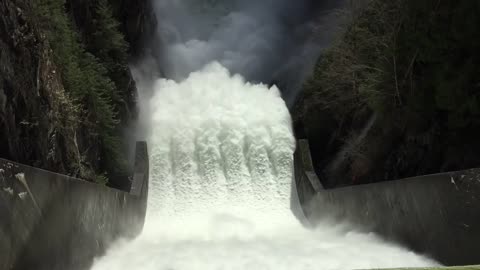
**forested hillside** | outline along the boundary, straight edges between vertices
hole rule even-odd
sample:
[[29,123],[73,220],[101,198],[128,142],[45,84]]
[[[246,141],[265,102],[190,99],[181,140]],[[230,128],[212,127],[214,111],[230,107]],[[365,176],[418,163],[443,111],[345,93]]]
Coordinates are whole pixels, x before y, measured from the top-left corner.
[[364,4],[350,5],[347,11],[343,12],[345,19],[336,41],[320,56],[313,75],[305,84],[303,94],[295,110],[296,135],[309,138],[313,152],[316,168],[328,186],[393,179],[415,175],[462,169],[480,165],[480,78],[480,37],[477,32],[480,24],[480,1],[430,0],[426,1],[404,0],[371,0]]

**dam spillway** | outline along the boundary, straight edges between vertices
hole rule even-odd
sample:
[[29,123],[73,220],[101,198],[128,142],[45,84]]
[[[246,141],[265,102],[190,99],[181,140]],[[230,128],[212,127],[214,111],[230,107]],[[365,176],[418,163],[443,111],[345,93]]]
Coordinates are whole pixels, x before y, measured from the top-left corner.
[[[308,142],[336,143],[322,135],[338,132],[327,117],[314,117],[296,126],[298,146],[296,150],[286,103],[292,106],[317,59],[343,59],[343,55],[324,53],[320,49],[337,50],[330,37],[338,22],[331,9],[349,1],[291,0],[260,1],[250,0],[174,0],[122,2],[102,1],[41,1],[37,3],[21,0],[0,4],[5,17],[0,26],[1,38],[0,132],[0,270],[165,269],[342,269],[407,266],[449,265],[478,264],[477,244],[480,237],[480,169],[443,173],[394,181],[324,190],[321,183],[346,182],[335,176],[330,181],[323,172],[323,154],[349,159],[314,146],[315,163],[311,161]],[[464,42],[449,42],[452,52],[461,47],[460,61],[469,51],[476,58],[468,34],[462,35],[462,28],[471,31],[461,23],[457,29],[448,27],[424,49],[434,64],[423,71],[425,52],[418,52],[415,39],[410,50],[393,50],[396,95],[392,100],[409,107],[397,82],[397,59],[400,76],[411,51],[416,51],[408,67],[411,90],[419,82],[432,82],[440,92],[458,88],[449,83],[418,75],[418,63],[423,73],[444,75],[436,62],[457,63],[446,58],[436,39],[452,30],[465,38]],[[91,129],[75,119],[111,118],[115,123],[117,111],[120,119],[114,133],[149,140],[152,168],[143,142],[137,144],[134,169],[118,173],[104,171],[103,161],[113,160],[99,150],[107,141],[93,139],[104,126]],[[457,136],[464,148],[455,155],[455,139],[429,147],[449,156],[438,171],[462,169],[475,165],[475,128],[460,129],[470,143]],[[343,84],[351,81],[351,69],[358,70],[359,65],[349,63],[339,79],[328,79],[310,88],[317,95],[305,98],[316,106],[318,95],[326,84],[338,85],[334,92],[345,98]],[[419,173],[434,172],[414,158],[401,157],[376,139],[365,149],[378,150],[410,161],[400,167],[420,167]],[[356,124],[343,126],[353,135],[352,146],[358,146],[372,127],[375,117],[365,125],[359,115],[358,137]],[[453,9],[447,2],[438,20],[416,20],[414,16],[400,16],[414,23],[438,22],[446,27]],[[344,41],[354,47],[346,55],[363,58],[364,47],[347,37]],[[127,126],[126,118],[137,117],[137,103],[146,128]],[[441,107],[432,130],[449,125]],[[394,21],[367,16],[368,21],[381,28]],[[393,76],[381,76],[387,79],[377,85],[379,92],[388,91]],[[364,89],[363,78],[354,72],[353,89]],[[371,162],[371,168],[397,167],[398,163]],[[366,176],[359,182],[354,174],[354,184],[389,179]],[[144,59],[131,59],[135,82],[127,67],[127,54]],[[84,100],[72,97],[79,92],[98,93]],[[87,104],[109,103],[110,96],[118,109]],[[409,126],[416,113],[399,115]],[[384,62],[368,62],[360,67],[384,67]],[[109,84],[109,77],[124,97],[119,98]],[[106,183],[119,190],[92,183],[75,177]],[[415,155],[418,144],[403,145]],[[296,122],[310,112],[294,112]],[[405,35],[407,48],[415,28]],[[470,22],[468,12],[460,12],[460,17]],[[72,175],[62,175],[40,169],[46,168]],[[77,85],[85,83],[84,91],[75,91]],[[471,65],[459,68],[466,75]],[[325,72],[315,67],[314,77]],[[301,132],[307,127],[314,127],[315,132]],[[424,5],[422,15],[433,11]],[[333,70],[344,64],[334,61]],[[142,34],[153,40],[140,41]],[[472,157],[463,158],[464,149]],[[128,50],[122,35],[132,47]]]
[[116,269],[264,269],[357,269],[363,268],[437,265],[433,261],[402,248],[385,242],[374,235],[355,232],[345,224],[321,224],[314,230],[305,229],[290,210],[290,205],[296,203],[295,198],[291,198],[293,171],[293,154],[295,146],[288,110],[276,87],[269,88],[265,85],[248,83],[240,75],[233,75],[218,63],[213,63],[180,82],[161,79],[154,84],[155,95],[151,100],[151,180],[146,223],[143,233],[134,241],[121,241],[112,246],[105,256],[96,260],[92,270]]

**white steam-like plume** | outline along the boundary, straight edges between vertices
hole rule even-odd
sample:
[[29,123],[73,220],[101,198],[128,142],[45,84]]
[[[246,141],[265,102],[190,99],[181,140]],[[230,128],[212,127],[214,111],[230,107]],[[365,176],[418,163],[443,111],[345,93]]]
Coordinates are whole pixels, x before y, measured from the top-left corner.
[[328,44],[338,20],[333,14],[334,9],[343,5],[344,0],[260,0],[151,0],[157,22],[157,31],[149,38],[151,44],[147,57],[132,69],[139,90],[140,110],[139,137],[146,137],[150,132],[150,122],[151,110],[149,101],[153,94],[153,83],[160,76],[178,81],[186,78],[189,74],[202,68],[210,62],[217,61],[233,73],[241,74],[247,81],[278,85],[287,106],[292,106],[304,80],[311,70],[322,48]]
[[289,103],[293,101],[305,76],[309,73],[319,54],[322,47],[326,45],[330,37],[332,26],[337,20],[330,14],[333,9],[342,5],[344,0],[327,1],[301,0],[296,1],[286,0],[169,0],[153,1],[158,25],[153,53],[164,77],[178,80],[183,79],[191,72],[196,71],[212,61],[217,61],[234,73],[239,73],[249,81],[280,85],[283,96]]

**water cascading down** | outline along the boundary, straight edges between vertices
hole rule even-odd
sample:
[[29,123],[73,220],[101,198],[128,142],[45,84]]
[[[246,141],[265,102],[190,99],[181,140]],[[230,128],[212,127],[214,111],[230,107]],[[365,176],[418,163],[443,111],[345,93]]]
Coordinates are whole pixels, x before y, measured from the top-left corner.
[[151,152],[151,177],[147,219],[143,233],[134,241],[121,241],[113,245],[104,257],[97,259],[91,270],[128,269],[156,270],[179,269],[323,269],[366,269],[375,267],[428,266],[436,263],[399,247],[388,244],[373,235],[354,232],[339,224],[326,224],[312,230],[302,227],[290,210],[290,194],[293,172],[292,164],[295,141],[292,133],[290,115],[277,87],[248,83],[240,75],[233,75],[219,63],[214,62],[199,71],[193,72],[184,80],[178,82],[161,78],[154,85],[154,97],[150,100],[151,114],[151,135],[149,141]]

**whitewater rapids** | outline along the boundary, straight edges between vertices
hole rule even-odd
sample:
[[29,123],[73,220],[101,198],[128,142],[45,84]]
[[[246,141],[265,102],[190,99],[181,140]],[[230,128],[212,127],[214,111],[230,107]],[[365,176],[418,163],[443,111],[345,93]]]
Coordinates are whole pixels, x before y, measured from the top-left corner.
[[134,241],[121,241],[114,244],[103,258],[97,258],[91,270],[184,270],[207,269],[274,269],[278,270],[309,269],[360,269],[435,265],[435,262],[402,248],[386,243],[374,235],[355,232],[342,225],[324,224],[313,230],[304,229],[289,209],[293,170],[293,154],[295,145],[289,113],[276,87],[247,83],[240,75],[231,75],[226,68],[217,63],[212,63],[180,82],[162,79],[155,84],[155,96],[150,100],[152,133],[149,143],[151,154],[151,173],[147,220],[142,234]]

